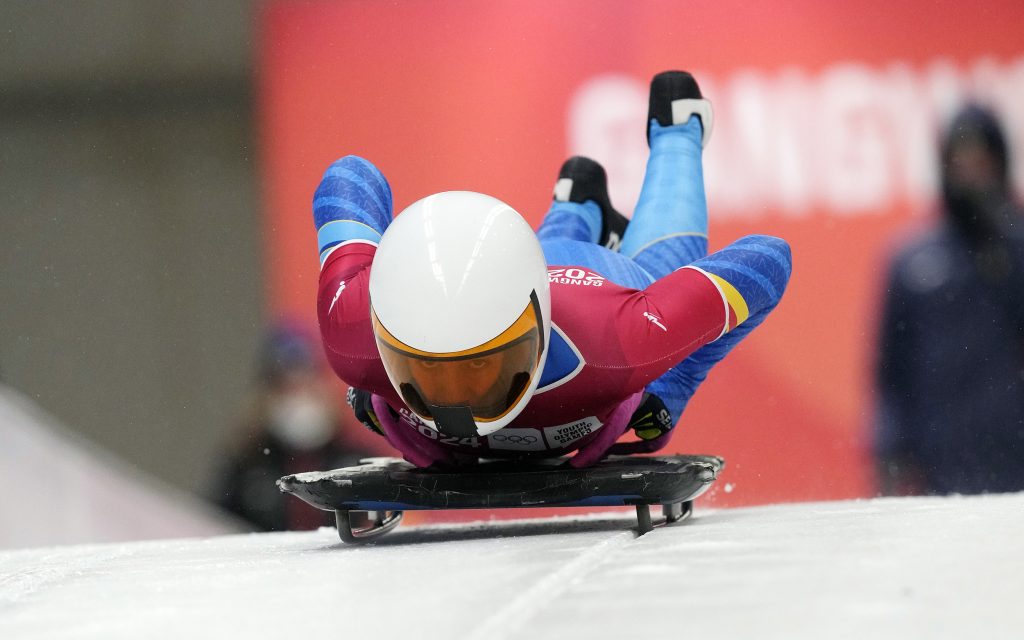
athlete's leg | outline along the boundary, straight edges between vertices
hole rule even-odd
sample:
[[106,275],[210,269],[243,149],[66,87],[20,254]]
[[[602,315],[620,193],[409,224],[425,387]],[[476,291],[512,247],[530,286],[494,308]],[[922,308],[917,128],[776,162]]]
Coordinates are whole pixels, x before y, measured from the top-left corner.
[[613,251],[626,227],[628,220],[613,208],[608,197],[606,171],[596,162],[584,157],[572,157],[563,164],[555,185],[553,201],[537,233],[549,265],[553,267],[581,267],[601,275],[613,282],[630,288],[643,289],[654,279],[631,260]]
[[570,158],[562,165],[554,189],[553,202],[538,232],[538,236],[543,240],[557,237],[568,238],[584,242],[594,242],[611,250],[617,250],[629,220],[613,208],[608,195],[606,172],[600,164],[586,157],[575,156]]
[[542,242],[557,239],[567,239],[583,242],[596,244],[600,233],[601,213],[597,204],[592,201],[580,203],[555,199],[552,203],[537,232],[538,239]]
[[648,135],[651,151],[639,200],[632,220],[623,240],[621,252],[632,258],[656,279],[706,255],[708,224],[702,165],[702,148],[711,127],[710,103],[703,99],[695,81],[685,72],[665,72],[652,79],[648,123]]
[[[652,79],[646,128],[651,151],[639,200],[633,218],[624,238],[621,251],[657,280],[706,255],[708,223],[703,179],[702,152],[712,125],[710,103],[704,100],[694,79],[688,73],[671,71],[659,74]],[[667,432],[678,420],[697,383],[691,381],[686,370],[677,365],[644,388],[648,394],[633,421],[634,429],[642,438],[667,442]]]

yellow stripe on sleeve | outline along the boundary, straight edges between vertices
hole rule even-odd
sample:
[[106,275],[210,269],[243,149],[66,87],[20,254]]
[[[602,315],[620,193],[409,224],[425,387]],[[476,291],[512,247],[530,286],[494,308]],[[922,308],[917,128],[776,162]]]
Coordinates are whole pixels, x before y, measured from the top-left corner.
[[736,317],[737,325],[742,324],[749,316],[749,309],[744,299],[738,290],[726,280],[717,275],[712,273],[708,273],[724,294]]

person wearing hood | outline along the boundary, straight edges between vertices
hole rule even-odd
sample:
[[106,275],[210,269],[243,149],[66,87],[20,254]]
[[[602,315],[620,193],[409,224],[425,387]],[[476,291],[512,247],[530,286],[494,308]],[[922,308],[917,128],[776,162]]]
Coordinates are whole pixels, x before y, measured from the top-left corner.
[[970,494],[1024,490],[1024,233],[1022,212],[1014,202],[1009,181],[1010,158],[1005,135],[994,113],[977,105],[968,105],[955,116],[941,143],[941,218],[936,226],[910,242],[897,253],[890,266],[880,326],[876,381],[878,407],[874,442],[880,488],[883,494]]
[[213,500],[222,507],[248,521],[257,529],[269,531],[313,529],[333,524],[333,514],[320,511],[298,500],[289,500],[276,488],[275,481],[285,475],[312,470],[330,469],[358,464],[366,454],[351,447],[343,439],[342,413],[323,377],[323,367],[311,337],[297,327],[281,325],[268,332],[261,350],[256,394],[237,431],[220,466]]

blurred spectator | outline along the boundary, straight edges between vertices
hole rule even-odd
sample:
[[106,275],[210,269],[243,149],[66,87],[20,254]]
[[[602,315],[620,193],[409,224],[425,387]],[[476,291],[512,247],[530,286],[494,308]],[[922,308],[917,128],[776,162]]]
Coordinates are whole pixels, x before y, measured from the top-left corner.
[[937,227],[912,241],[895,256],[889,274],[881,326],[877,382],[880,403],[876,447],[881,488],[885,494],[929,493],[933,494],[997,492],[1024,490],[1024,233],[1020,209],[1013,203],[1008,181],[1009,154],[1001,126],[993,114],[977,106],[968,106],[956,116],[941,144],[942,218]]
[[246,519],[262,530],[303,530],[333,524],[333,515],[316,509],[297,499],[280,493],[274,482],[282,476],[298,472],[325,470],[357,464],[364,454],[351,448],[342,440],[344,431],[336,392],[332,393],[322,376],[320,355],[315,342],[300,330],[290,327],[279,327],[269,333],[261,354],[258,392],[235,442],[230,447],[216,485],[215,501],[228,510]]

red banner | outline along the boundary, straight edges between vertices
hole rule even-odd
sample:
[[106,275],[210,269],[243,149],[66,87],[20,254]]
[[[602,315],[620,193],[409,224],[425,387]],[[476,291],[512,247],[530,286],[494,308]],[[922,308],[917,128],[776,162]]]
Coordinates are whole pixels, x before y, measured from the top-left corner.
[[[688,3],[567,0],[556,2],[491,1],[487,2],[280,2],[268,4],[262,16],[259,74],[268,288],[273,311],[312,319],[318,263],[309,203],[326,165],[344,154],[362,155],[379,166],[392,185],[397,212],[425,194],[464,188],[499,197],[537,225],[546,210],[559,166],[569,154],[589,154],[608,168],[613,203],[624,212],[633,209],[646,161],[645,119],[647,82],[655,72],[672,68],[692,70],[715,108],[715,128],[705,156],[712,250],[748,232],[780,235],[793,245],[794,277],[777,311],[713,372],[682,417],[671,450],[724,455],[729,466],[713,497],[721,505],[866,496],[873,492],[869,455],[876,303],[895,231],[927,219],[937,182],[935,143],[940,126],[966,96],[985,102],[1002,115],[1015,149],[1024,138],[1024,5],[1015,1],[976,4],[916,2],[823,3],[807,0],[779,3],[718,2],[699,9]],[[1024,185],[1023,162],[1014,173],[1017,186]]]

